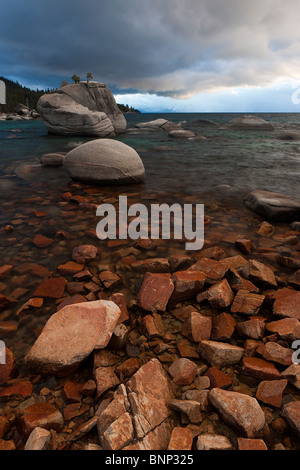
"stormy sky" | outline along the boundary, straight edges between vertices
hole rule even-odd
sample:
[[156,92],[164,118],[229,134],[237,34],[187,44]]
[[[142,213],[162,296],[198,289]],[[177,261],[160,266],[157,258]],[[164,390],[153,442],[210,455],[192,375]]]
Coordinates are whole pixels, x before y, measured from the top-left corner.
[[235,111],[260,112],[267,111],[300,112],[300,103],[300,4],[299,0],[69,0],[15,0],[11,2],[0,0],[0,74],[34,88],[58,87],[62,80],[68,80],[75,73],[84,78],[87,72],[92,72],[95,79],[108,83],[119,102],[127,103],[144,111],[226,112]]

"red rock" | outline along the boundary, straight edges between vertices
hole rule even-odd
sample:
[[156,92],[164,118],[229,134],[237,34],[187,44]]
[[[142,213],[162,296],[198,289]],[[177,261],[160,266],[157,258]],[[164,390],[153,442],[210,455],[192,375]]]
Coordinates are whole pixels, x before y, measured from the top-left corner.
[[259,231],[258,229],[257,234],[258,234],[263,237],[269,237],[273,234],[275,229],[274,226],[265,221],[260,225]]
[[62,414],[52,405],[48,403],[37,403],[39,404],[34,404],[26,408],[22,411],[22,414],[18,420],[17,425],[18,429],[20,433],[24,438],[28,438],[34,428],[38,427],[49,430],[52,429],[58,432],[62,430],[64,422]]
[[103,284],[107,289],[115,287],[121,282],[121,278],[117,275],[109,271],[102,271],[99,276],[99,278]]
[[64,385],[63,392],[63,396],[66,403],[72,403],[76,402],[80,403],[82,399],[82,396],[81,391],[82,393],[83,384],[78,383],[74,381],[67,381]]
[[73,249],[72,255],[72,259],[76,262],[82,264],[88,263],[90,261],[96,258],[97,254],[98,251],[96,247],[92,245],[82,245]]
[[300,292],[292,289],[284,288],[277,291],[274,295],[275,301],[273,307],[273,314],[277,316],[284,317],[295,318],[300,320]]
[[262,439],[253,439],[239,438],[237,439],[238,445],[238,449],[242,451],[255,451],[268,450],[268,449],[265,443]]
[[243,370],[245,374],[261,380],[268,380],[279,379],[281,378],[281,374],[276,368],[274,364],[258,358],[252,357],[243,357]]
[[46,267],[33,263],[29,262],[27,263],[23,263],[15,267],[14,270],[16,273],[21,274],[30,273],[31,275],[43,278],[49,275],[49,271]]
[[255,284],[260,284],[264,287],[268,288],[272,288],[277,287],[277,283],[273,272],[270,268],[263,264],[259,262],[254,260],[250,260],[242,269],[242,274],[244,276]]
[[10,349],[6,348],[5,351],[5,364],[4,364],[0,362],[0,385],[2,385],[9,381],[9,380],[14,378],[17,374],[18,369],[17,368],[16,360],[14,355]]
[[122,375],[128,378],[135,374],[140,367],[140,361],[136,358],[132,358],[128,359],[120,365],[116,367],[115,372],[116,370],[117,375],[121,376]]
[[292,365],[293,361],[292,360],[293,350],[283,347],[280,345],[274,342],[269,342],[267,343],[266,343],[263,349],[263,358],[269,361],[275,362],[282,365],[287,366]]
[[228,438],[224,436],[220,435],[205,433],[202,434],[198,436],[198,437],[196,446],[198,451],[221,451],[232,450],[232,445]]
[[225,313],[222,313],[217,316],[213,318],[212,336],[211,334],[211,336],[213,340],[223,341],[230,340],[235,330],[236,322],[234,318],[229,314]]
[[188,269],[189,272],[198,271],[203,272],[206,276],[208,281],[215,282],[221,280],[225,275],[228,269],[228,265],[224,263],[214,260],[206,258],[202,258],[195,264]]
[[227,269],[232,269],[237,270],[241,268],[247,264],[247,260],[243,257],[241,255],[237,255],[235,256],[229,257],[222,260],[222,263],[227,266]]
[[257,390],[256,397],[259,401],[261,401],[267,405],[270,405],[281,409],[282,400],[282,396],[283,392],[287,385],[288,382],[285,378],[284,380],[264,381],[260,383]]
[[196,401],[186,400],[176,400],[174,399],[170,401],[168,405],[171,410],[177,411],[186,415],[188,419],[191,423],[196,424],[201,423],[202,419],[202,417],[200,407],[200,403]]
[[147,239],[139,238],[135,243],[135,247],[141,250],[150,250],[154,247],[154,243],[151,239]]
[[86,405],[82,405],[81,403],[72,403],[64,408],[63,414],[65,422],[66,421],[72,420],[75,418],[82,415],[88,411],[90,406]]
[[263,343],[260,341],[253,340],[249,339],[247,339],[244,344],[245,352],[245,356],[250,357],[251,357],[255,356],[257,351],[262,347],[263,347]]
[[296,435],[299,440],[300,434],[300,401],[295,401],[297,402],[291,402],[287,404],[283,407],[282,416],[286,421],[291,429]]
[[185,271],[180,271],[172,274],[172,280],[174,284],[175,288],[170,300],[172,302],[176,302],[194,298],[198,294],[203,290],[204,285],[206,277],[203,273],[197,271],[193,272]]
[[15,302],[15,300],[7,297],[1,294],[0,295],[0,311],[5,309]]
[[244,322],[238,323],[237,328],[239,335],[244,336],[246,336],[253,339],[259,339],[263,337],[264,336],[265,328],[265,323],[257,318]]
[[236,239],[235,245],[241,252],[247,255],[248,254],[255,250],[255,247],[251,241],[246,239],[238,239],[237,241]]
[[95,380],[97,388],[97,399],[101,397],[106,391],[116,386],[120,383],[118,378],[115,373],[113,368],[111,367],[100,367],[95,370],[94,375],[95,373]]
[[176,271],[181,271],[186,269],[190,267],[193,263],[193,261],[191,257],[183,254],[179,255],[174,255],[170,256],[169,260],[170,269],[172,273]]
[[151,315],[146,315],[143,319],[141,325],[141,332],[149,339],[157,337],[163,337],[165,333],[165,328],[162,320],[160,315],[159,315],[155,313]]
[[204,249],[202,249],[198,255],[197,253],[197,259],[206,258],[215,260],[219,261],[224,259],[227,255],[225,251],[221,248],[218,246],[214,246]]
[[292,286],[299,289],[300,287],[300,269],[297,271],[288,278],[288,283]]
[[183,325],[182,334],[192,341],[197,343],[201,341],[206,339],[210,339],[211,332],[212,328],[212,322],[211,318],[203,316],[198,312],[191,312],[189,316]]
[[164,258],[149,258],[151,259],[141,260],[137,261],[131,264],[131,268],[132,267],[134,271],[145,274],[146,272],[157,273],[166,273],[170,272],[170,266],[168,260]]
[[67,290],[70,295],[81,294],[86,292],[84,287],[84,283],[82,282],[69,282],[67,285]]
[[11,336],[18,330],[19,324],[18,322],[8,321],[0,321],[0,336],[3,337],[7,337]]
[[43,330],[26,357],[26,361],[27,365],[37,371],[48,374],[56,374],[63,375],[77,368],[80,363],[95,349],[102,349],[106,347],[116,326],[120,313],[119,307],[111,301],[97,301],[71,305],[64,308],[50,317]]
[[277,260],[278,264],[291,269],[300,269],[300,260],[291,257],[280,255],[277,258]]
[[53,243],[53,240],[46,237],[40,234],[38,234],[34,237],[33,241],[34,245],[38,247],[39,248],[45,248],[49,246]]
[[118,321],[118,324],[125,322],[129,319],[129,314],[128,314],[126,298],[124,294],[122,293],[113,293],[110,299],[113,302],[120,308],[121,314]]
[[225,422],[232,426],[247,437],[249,438],[253,438],[260,434],[265,424],[265,416],[256,399],[244,394],[214,388],[209,395],[209,399],[211,403],[221,415]]
[[15,397],[24,397],[22,398],[30,397],[32,393],[33,387],[32,383],[31,382],[27,380],[22,380],[24,381],[18,381],[0,390],[0,402],[2,398],[3,399],[12,399]]
[[210,385],[211,389],[215,388],[226,389],[230,387],[232,383],[232,381],[230,377],[215,367],[210,367],[207,371],[204,376],[209,378],[210,382]]
[[0,267],[0,280],[2,280],[8,277],[9,276],[11,271],[13,267],[12,265],[4,265]]
[[198,351],[200,354],[202,359],[210,365],[222,368],[222,367],[230,365],[234,365],[239,363],[244,353],[244,349],[236,346],[225,343],[203,340],[198,347]]
[[4,417],[0,416],[0,439],[2,439],[9,430],[10,429],[10,425],[8,420]]
[[188,451],[192,449],[193,439],[193,435],[189,428],[185,428],[177,427],[173,429],[170,441],[168,448],[169,451],[183,450],[187,450]]
[[11,451],[16,450],[16,447],[13,441],[11,440],[7,441],[2,439],[0,439],[0,451]]
[[174,289],[174,285],[171,279],[171,274],[157,274],[147,273],[144,278],[143,283],[137,297],[137,300],[139,307],[145,310],[153,312],[160,311],[165,311],[169,300],[172,294]]
[[297,319],[293,318],[285,318],[280,320],[268,323],[266,323],[266,329],[271,332],[273,333],[277,333],[282,339],[288,341],[293,338],[293,332],[296,327],[300,325],[300,323]]
[[65,307],[71,305],[78,304],[82,303],[87,302],[87,299],[83,296],[79,294],[76,294],[72,296],[68,298],[67,298],[60,303],[59,304],[57,307],[57,312],[61,310]]
[[199,357],[199,355],[196,350],[195,346],[194,346],[187,340],[184,339],[178,343],[177,346],[179,352],[181,357],[193,359],[194,358],[198,359]]
[[74,280],[79,281],[86,282],[91,280],[93,276],[92,275],[88,269],[89,268],[85,268],[85,269],[73,275]]
[[62,297],[64,292],[65,288],[67,282],[65,278],[61,277],[56,277],[58,278],[53,278],[45,279],[36,290],[33,295],[37,297],[42,297],[58,299]]
[[238,291],[243,290],[254,293],[259,293],[260,291],[252,282],[241,277],[239,273],[234,268],[230,268],[226,274],[226,277],[231,287],[234,291]]
[[208,300],[212,308],[225,308],[231,305],[232,301],[233,301],[234,295],[226,279],[222,279],[224,280],[218,282],[211,287],[205,293],[197,295],[197,302],[201,302],[203,298]]
[[265,296],[252,293],[245,291],[238,291],[234,299],[233,303],[231,307],[231,313],[239,313],[247,315],[254,315],[258,314],[263,303],[265,299]]
[[170,374],[173,378],[174,383],[178,385],[187,385],[191,384],[194,380],[196,376],[197,372],[197,368],[196,364],[188,359],[182,358],[177,360],[170,366],[169,371]]
[[129,413],[125,413],[110,425],[108,429],[104,432],[102,442],[103,447],[107,450],[113,451],[121,450],[131,442],[134,436],[134,430],[131,417]]
[[77,263],[73,261],[70,261],[60,266],[56,269],[63,275],[73,275],[78,273],[82,271],[85,265]]

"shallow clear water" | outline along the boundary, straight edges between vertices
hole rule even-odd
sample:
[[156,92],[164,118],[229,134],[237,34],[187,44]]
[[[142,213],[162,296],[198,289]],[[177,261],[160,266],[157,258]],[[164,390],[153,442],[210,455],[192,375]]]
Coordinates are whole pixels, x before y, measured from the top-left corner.
[[[243,191],[255,189],[262,189],[282,192],[295,197],[299,196],[300,166],[300,141],[287,142],[278,140],[276,136],[284,130],[292,129],[300,132],[300,114],[257,114],[275,125],[276,130],[272,132],[244,132],[223,130],[219,127],[201,126],[193,122],[199,119],[209,119],[221,125],[239,114],[192,114],[138,114],[126,115],[128,126],[128,132],[118,138],[138,151],[145,165],[147,177],[145,189],[152,191],[162,190],[171,191],[181,190],[186,193],[209,191],[222,184],[234,186]],[[49,136],[43,121],[25,122],[8,122],[0,122],[0,177],[2,193],[8,195],[10,190],[16,191],[16,186],[27,183],[13,176],[17,167],[25,163],[37,163],[40,156],[45,153],[69,150],[75,145],[92,139],[79,137],[75,138],[55,136]],[[206,141],[195,142],[187,140],[173,140],[165,133],[134,131],[134,125],[139,122],[149,121],[161,117],[181,124],[186,129],[190,129],[197,135],[203,135],[207,137]],[[51,187],[70,181],[62,169],[54,170],[45,169],[34,175],[35,181],[41,181]],[[161,149],[157,148],[162,146],[170,148]]]

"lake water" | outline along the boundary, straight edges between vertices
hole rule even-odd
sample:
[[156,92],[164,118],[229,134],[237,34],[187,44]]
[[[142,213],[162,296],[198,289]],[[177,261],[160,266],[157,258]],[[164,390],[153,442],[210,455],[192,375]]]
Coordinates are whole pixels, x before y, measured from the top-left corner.
[[[262,189],[282,192],[295,197],[299,197],[300,165],[300,141],[285,142],[276,138],[282,131],[291,129],[300,132],[300,114],[256,114],[275,125],[276,130],[272,132],[242,132],[223,130],[218,127],[201,126],[194,121],[201,119],[209,119],[218,124],[224,123],[240,114],[138,114],[126,115],[129,132],[117,138],[138,151],[145,165],[147,178],[144,188],[148,191],[181,191],[188,193],[209,192],[219,185],[227,185],[234,186],[244,192],[255,189]],[[0,188],[3,196],[9,197],[11,191],[16,191],[19,185],[26,186],[26,181],[15,177],[15,168],[26,163],[38,163],[40,156],[45,153],[69,150],[75,145],[92,139],[79,137],[73,138],[48,135],[43,121],[6,122],[0,122]],[[207,137],[206,141],[195,142],[187,140],[173,140],[165,133],[135,131],[134,126],[139,122],[149,121],[158,118],[164,118],[180,124],[186,129],[192,130],[196,135],[203,135]],[[50,189],[70,181],[62,169],[54,170],[45,169],[34,176],[36,180],[44,183]]]

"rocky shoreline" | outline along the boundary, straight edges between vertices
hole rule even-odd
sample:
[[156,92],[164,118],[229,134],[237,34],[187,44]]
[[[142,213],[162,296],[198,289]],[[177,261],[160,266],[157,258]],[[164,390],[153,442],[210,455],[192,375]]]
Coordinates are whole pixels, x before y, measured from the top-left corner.
[[[300,365],[292,363],[292,343],[299,338],[300,236],[299,223],[270,222],[245,207],[230,205],[227,201],[210,196],[205,201],[177,194],[173,197],[182,203],[196,201],[205,203],[205,246],[200,252],[185,252],[184,240],[121,240],[101,242],[97,239],[95,209],[101,203],[111,203],[118,209],[118,197],[122,190],[71,183],[67,188],[56,188],[50,196],[40,183],[28,182],[34,196],[28,198],[28,190],[4,203],[1,217],[0,330],[5,339],[7,364],[0,366],[0,449],[101,450],[141,449],[156,450],[256,449],[283,450],[299,449],[300,421],[299,381]],[[130,203],[170,202],[170,194],[150,194],[133,187],[128,193]]]

